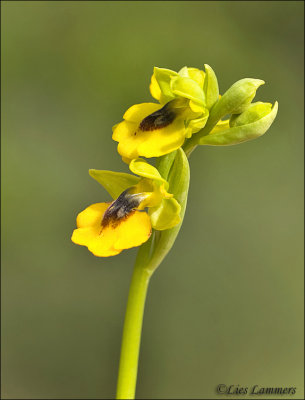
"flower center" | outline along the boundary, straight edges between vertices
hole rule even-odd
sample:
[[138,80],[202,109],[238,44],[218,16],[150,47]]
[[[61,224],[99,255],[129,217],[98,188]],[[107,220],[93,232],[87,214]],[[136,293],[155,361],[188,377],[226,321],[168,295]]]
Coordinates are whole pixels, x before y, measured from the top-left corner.
[[150,131],[160,129],[165,127],[172,123],[176,117],[176,113],[170,103],[172,102],[168,102],[165,106],[144,118],[141,122],[138,128],[142,131]]
[[144,200],[145,196],[138,194],[129,194],[129,188],[123,192],[121,194],[116,200],[112,202],[105,212],[103,218],[100,225],[104,228],[110,224],[113,226],[117,226],[121,221],[121,220],[125,218],[135,211],[135,209],[139,207],[140,203]]

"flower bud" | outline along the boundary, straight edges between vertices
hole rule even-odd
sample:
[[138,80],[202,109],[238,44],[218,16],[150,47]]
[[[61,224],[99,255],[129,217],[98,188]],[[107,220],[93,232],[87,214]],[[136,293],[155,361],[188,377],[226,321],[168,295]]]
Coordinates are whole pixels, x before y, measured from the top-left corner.
[[223,129],[217,125],[208,135],[201,137],[199,143],[203,145],[232,145],[254,139],[264,134],[270,127],[276,116],[278,108],[278,104],[277,101],[271,109],[271,103],[263,103],[260,102],[251,104],[241,115],[231,117],[230,123],[230,127],[228,130],[228,124],[223,123]]
[[252,123],[270,113],[272,108],[272,103],[257,102],[249,105],[243,113],[239,114],[233,114],[230,119],[229,123],[230,127],[240,126]]
[[233,84],[224,94],[214,106],[210,112],[210,116],[211,122],[216,122],[227,114],[239,114],[243,112],[251,102],[254,97],[259,86],[265,83],[263,80],[247,78],[238,81]]

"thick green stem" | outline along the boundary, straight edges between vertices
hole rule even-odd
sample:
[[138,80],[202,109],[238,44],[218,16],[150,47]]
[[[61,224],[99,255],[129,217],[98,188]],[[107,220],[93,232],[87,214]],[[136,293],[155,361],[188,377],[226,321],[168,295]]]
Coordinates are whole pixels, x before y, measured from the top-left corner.
[[117,399],[134,399],[136,386],[139,353],[141,337],[142,325],[144,310],[146,295],[151,274],[145,267],[140,257],[138,256],[134,269],[131,281],[124,324],[123,333],[118,379],[117,388]]

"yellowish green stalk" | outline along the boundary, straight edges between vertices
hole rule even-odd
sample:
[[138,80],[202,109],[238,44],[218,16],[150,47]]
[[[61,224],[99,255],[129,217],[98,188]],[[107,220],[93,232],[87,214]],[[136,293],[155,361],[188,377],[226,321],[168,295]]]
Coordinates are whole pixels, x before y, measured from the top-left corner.
[[138,253],[131,281],[124,324],[117,388],[117,399],[134,399],[135,395],[139,354],[145,301],[150,278],[174,244],[182,223],[186,206],[189,183],[189,166],[184,152],[180,149],[178,151],[161,158],[158,163],[158,169],[162,176],[170,182],[170,190],[178,200],[181,206],[181,222],[174,228],[163,231],[153,231],[149,240],[140,247]]
[[139,256],[135,265],[131,281],[123,331],[123,335],[121,349],[121,353],[117,389],[117,399],[134,399],[136,386],[139,353],[143,318],[145,302],[149,281],[151,274],[144,266]]

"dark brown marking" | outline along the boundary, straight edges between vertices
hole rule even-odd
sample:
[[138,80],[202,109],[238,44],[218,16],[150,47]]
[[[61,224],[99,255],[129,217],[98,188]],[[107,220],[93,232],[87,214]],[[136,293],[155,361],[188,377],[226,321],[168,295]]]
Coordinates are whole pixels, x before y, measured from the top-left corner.
[[176,116],[176,114],[172,107],[170,106],[170,102],[165,105],[165,106],[153,113],[144,118],[141,122],[138,128],[142,131],[150,131],[159,129],[163,128],[167,126],[173,122]]
[[135,212],[135,210],[139,205],[143,199],[141,196],[133,194],[128,193],[129,189],[127,189],[114,201],[110,205],[105,212],[101,224],[102,228],[106,227],[106,226],[110,225],[114,227],[118,226],[121,222]]

